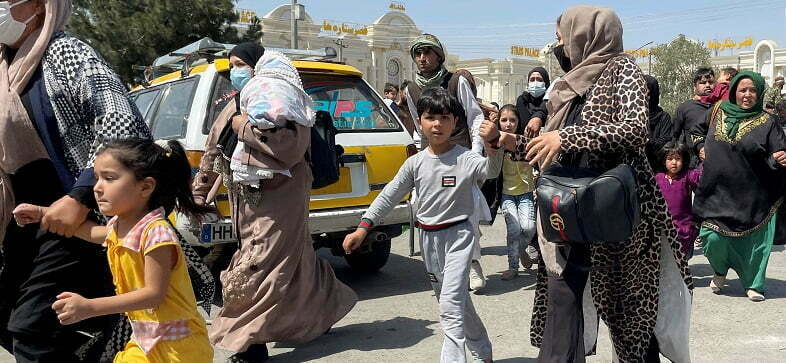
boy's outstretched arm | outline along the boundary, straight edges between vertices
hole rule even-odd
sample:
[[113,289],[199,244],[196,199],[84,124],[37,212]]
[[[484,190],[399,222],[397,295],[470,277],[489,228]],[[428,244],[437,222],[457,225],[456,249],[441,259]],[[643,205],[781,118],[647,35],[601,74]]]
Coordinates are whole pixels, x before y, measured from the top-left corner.
[[342,246],[347,254],[358,248],[366,238],[368,232],[386,216],[395,206],[399,204],[406,194],[410,193],[414,187],[414,161],[417,157],[409,157],[404,163],[392,181],[384,187],[382,191],[375,199],[363,216],[359,225],[356,231],[346,236]]

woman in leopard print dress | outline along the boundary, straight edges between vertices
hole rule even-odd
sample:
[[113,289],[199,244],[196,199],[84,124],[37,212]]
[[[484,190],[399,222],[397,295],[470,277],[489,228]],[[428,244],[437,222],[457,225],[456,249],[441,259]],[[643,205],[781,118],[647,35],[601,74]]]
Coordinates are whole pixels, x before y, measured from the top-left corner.
[[543,261],[540,265],[531,328],[531,343],[541,348],[539,358],[541,362],[584,362],[584,355],[594,352],[599,316],[609,328],[614,348],[620,362],[659,362],[658,351],[674,362],[689,362],[688,335],[692,282],[687,263],[667,214],[665,202],[656,190],[653,173],[646,159],[645,147],[648,135],[647,87],[642,72],[631,58],[623,53],[622,28],[619,18],[611,9],[577,5],[566,10],[559,19],[557,33],[561,43],[554,51],[567,73],[554,87],[549,100],[549,115],[544,134],[531,140],[521,135],[498,133],[494,125],[486,122],[480,132],[488,141],[500,136],[498,144],[512,152],[515,158],[528,160],[543,169],[557,158],[566,166],[597,168],[607,170],[623,162],[635,168],[642,220],[631,239],[620,244],[597,243],[585,248],[578,245],[559,245],[542,239],[543,234],[539,233]]

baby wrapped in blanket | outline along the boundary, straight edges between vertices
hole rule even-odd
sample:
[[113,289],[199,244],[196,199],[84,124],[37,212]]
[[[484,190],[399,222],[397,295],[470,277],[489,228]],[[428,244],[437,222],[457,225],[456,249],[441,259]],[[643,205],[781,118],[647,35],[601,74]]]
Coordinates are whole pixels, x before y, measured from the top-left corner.
[[[313,127],[315,113],[312,99],[304,90],[297,70],[288,58],[279,52],[268,51],[258,60],[253,77],[243,88],[240,97],[240,111],[248,115],[248,120],[255,127],[259,129],[285,128],[288,122],[293,122],[308,127]],[[242,141],[238,141],[230,165],[234,182],[258,187],[261,179],[272,179],[276,172],[292,177],[288,170],[275,170],[263,168],[249,164],[249,149]]]

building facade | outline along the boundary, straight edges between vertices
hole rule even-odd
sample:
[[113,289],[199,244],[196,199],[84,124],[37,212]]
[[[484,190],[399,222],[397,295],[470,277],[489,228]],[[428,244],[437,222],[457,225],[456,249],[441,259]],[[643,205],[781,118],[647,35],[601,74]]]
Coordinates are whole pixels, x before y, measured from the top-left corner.
[[[334,47],[339,55],[337,61],[342,61],[359,69],[370,84],[381,93],[386,82],[400,85],[403,81],[414,79],[416,67],[409,54],[409,47],[412,40],[423,33],[404,11],[394,8],[367,25],[358,26],[344,23],[333,24],[326,21],[316,22],[306,10],[298,22],[298,48],[303,49],[317,49],[327,47]],[[485,102],[514,103],[516,99],[527,87],[527,75],[532,68],[542,65],[542,60],[527,58],[514,58],[499,60],[488,58],[461,60],[456,56],[450,55],[449,45],[446,44],[448,54],[445,65],[450,70],[462,68],[471,71],[475,77],[479,98]],[[263,16],[259,17],[263,34],[263,46],[277,48],[289,48],[291,44],[291,11],[289,3],[277,7]],[[247,29],[249,20],[257,15],[251,11],[242,10],[241,19],[246,19],[243,23],[235,24],[241,32]],[[336,31],[328,30],[336,26],[340,27]]]
[[[391,5],[391,9],[368,25],[342,30],[347,23],[341,23],[337,31],[330,31],[331,26],[326,22],[315,22],[307,11],[298,22],[298,44],[301,49],[335,48],[339,54],[339,60],[355,67],[362,71],[366,80],[376,89],[381,92],[386,82],[399,85],[405,80],[413,80],[416,68],[407,51],[412,40],[423,33],[409,16],[404,13],[403,7],[397,9]],[[445,66],[450,70],[467,69],[475,76],[479,98],[485,102],[514,103],[516,99],[527,87],[527,75],[533,67],[542,66],[549,70],[552,81],[562,73],[552,56],[537,58],[515,57],[499,60],[485,58],[461,60],[457,57],[450,55],[450,45],[446,44],[448,55]],[[786,76],[786,48],[781,48],[772,40],[758,41],[753,51],[744,51],[734,56],[721,56],[710,58],[714,67],[721,68],[729,66],[742,70],[751,70],[761,73],[770,85],[776,76]],[[263,34],[262,42],[267,47],[289,48],[291,40],[290,5],[286,4],[277,7],[260,18]],[[651,68],[650,59],[636,59],[647,74]],[[248,25],[238,24],[241,31]],[[248,18],[252,14],[244,14]]]
[[718,68],[733,67],[743,71],[755,71],[762,75],[770,86],[776,76],[786,76],[786,48],[778,48],[777,42],[770,40],[762,40],[757,43],[752,51],[744,51],[735,56],[724,56],[711,58],[712,65]]
[[[411,18],[400,10],[391,10],[381,16],[368,25],[358,26],[338,25],[347,31],[325,31],[329,27],[327,22],[315,23],[313,19],[307,12],[302,15],[303,20],[298,20],[298,47],[302,49],[317,49],[327,47],[334,47],[340,55],[338,60],[357,68],[364,74],[364,78],[376,89],[381,92],[385,83],[401,84],[404,80],[414,79],[415,67],[408,53],[410,42],[422,33]],[[291,43],[290,5],[281,5],[260,18],[263,35],[262,43],[267,47],[289,48]]]
[[486,103],[495,102],[501,105],[510,103],[515,104],[516,98],[526,90],[528,82],[527,76],[532,69],[543,64],[538,60],[530,58],[512,58],[500,60],[489,58],[458,60],[453,64],[449,64],[449,69],[465,69],[471,72],[475,79],[477,90],[477,97]]

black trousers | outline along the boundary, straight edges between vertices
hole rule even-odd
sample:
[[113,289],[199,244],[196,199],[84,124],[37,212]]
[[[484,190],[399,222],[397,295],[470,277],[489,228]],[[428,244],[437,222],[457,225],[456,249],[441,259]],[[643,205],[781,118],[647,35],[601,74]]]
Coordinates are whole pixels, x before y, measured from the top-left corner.
[[[51,307],[59,293],[68,291],[90,298],[113,295],[112,282],[105,253],[102,247],[76,239],[71,239],[39,231],[38,224],[21,228],[10,222],[3,243],[0,276],[0,345],[15,356],[17,362],[71,362],[77,359],[76,351],[89,339],[78,331],[96,332],[105,330],[111,319],[107,318],[94,318],[69,326],[61,325]],[[48,161],[33,163],[18,172],[12,179],[17,203],[30,203],[40,205],[49,205],[63,195],[51,165]]]
[[3,256],[3,269],[0,275],[0,344],[15,356],[18,362],[68,362],[76,359],[75,353],[88,338],[76,330],[95,332],[106,329],[106,318],[96,318],[68,326],[61,325],[51,305],[55,302],[58,294],[68,291],[77,293],[87,298],[92,298],[112,295],[111,275],[108,269],[106,258],[101,248],[78,239],[69,239],[46,233],[37,232],[33,226],[22,229],[11,225],[4,241]]
[[[568,254],[567,263],[562,276],[548,275],[548,296],[547,316],[543,339],[538,358],[539,363],[585,363],[583,296],[591,265],[589,248],[581,246],[573,246]],[[649,344],[648,352],[644,362],[660,363],[657,341],[653,336]]]

